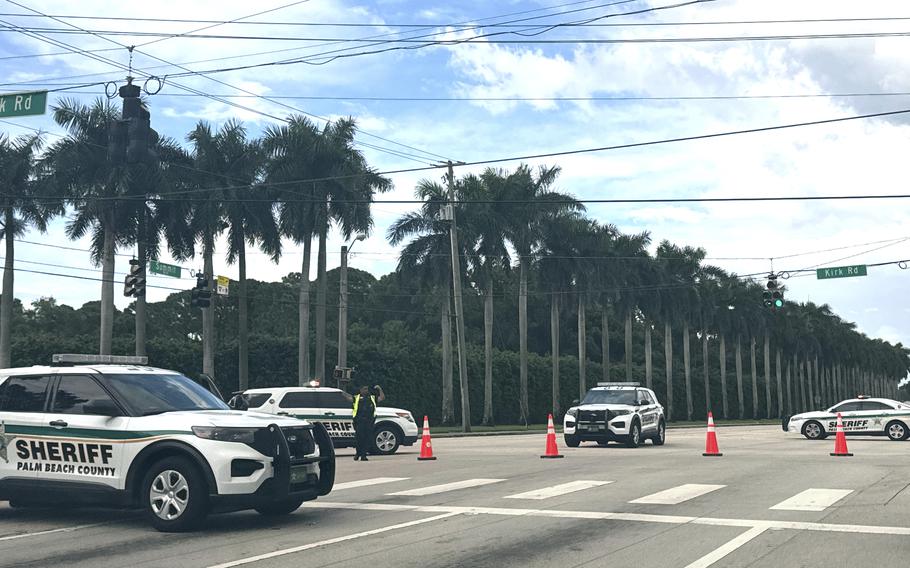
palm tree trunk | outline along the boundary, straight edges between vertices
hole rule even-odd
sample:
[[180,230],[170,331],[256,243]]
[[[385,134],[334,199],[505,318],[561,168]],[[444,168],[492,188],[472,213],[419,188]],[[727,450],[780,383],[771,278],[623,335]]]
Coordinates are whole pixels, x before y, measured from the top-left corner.
[[687,320],[684,320],[683,339],[683,349],[684,365],[685,383],[687,410],[687,420],[691,421],[693,413],[693,405],[691,385],[690,349],[689,325]]
[[672,366],[673,361],[672,354],[672,328],[670,323],[666,320],[665,324],[664,335],[665,359],[666,378],[667,398],[667,421],[672,420],[673,412],[673,379]]
[[586,297],[584,293],[580,293],[578,299],[578,354],[579,376],[579,400],[583,399],[586,393],[586,301]]
[[805,362],[805,378],[806,376],[805,384],[807,385],[808,403],[808,409],[813,410],[817,409],[817,406],[815,402],[815,389],[813,383],[813,377],[811,361],[807,352]]
[[114,254],[115,244],[113,231],[105,225],[102,255],[102,280],[101,311],[99,355],[111,355],[114,312],[114,279],[115,259]]
[[645,328],[644,346],[645,352],[645,379],[647,388],[651,389],[653,385],[652,351],[652,331],[650,322],[645,321]]
[[451,297],[448,293],[451,278],[447,278],[446,293],[442,302],[441,317],[442,367],[442,423],[448,425],[454,423],[453,371],[454,372],[452,352],[451,321]]
[[528,356],[527,333],[528,329],[527,312],[528,277],[527,257],[522,256],[519,261],[520,269],[519,312],[520,374],[520,397],[519,401],[520,411],[520,421],[527,427],[529,420],[528,395]]
[[707,331],[703,331],[702,342],[703,370],[704,389],[705,393],[706,413],[711,412],[711,395],[709,375],[709,343]]
[[758,409],[759,405],[758,400],[758,383],[756,357],[756,341],[754,336],[753,336],[750,343],[751,347],[751,371],[752,393],[752,405],[753,409],[752,418],[758,418]]
[[552,412],[557,421],[560,415],[560,407],[559,400],[560,396],[559,387],[559,354],[560,350],[559,343],[559,296],[553,295],[551,302],[551,357],[552,379]]
[[247,390],[249,382],[248,356],[249,346],[248,319],[248,302],[246,268],[245,240],[241,239],[238,255],[238,268],[239,272],[238,291],[238,369],[239,390]]
[[741,336],[737,333],[735,348],[735,361],[738,404],[738,418],[744,418],[745,409],[744,404],[743,379],[742,366],[741,340]]
[[625,322],[625,381],[633,381],[632,370],[632,314],[630,310],[626,315]]
[[326,348],[326,326],[327,292],[326,258],[327,236],[326,231],[322,231],[319,236],[317,266],[317,289],[316,312],[316,345],[314,378],[322,384],[325,374]]
[[803,362],[797,360],[797,356],[795,354],[795,371],[797,378],[797,382],[799,386],[799,393],[800,391],[799,401],[801,404],[801,410],[804,411],[809,410],[808,399],[806,395],[807,390],[803,375]]
[[776,349],[776,369],[777,397],[777,416],[782,419],[784,412],[784,397],[782,385],[782,366],[781,353],[780,349]]
[[0,368],[11,368],[11,333],[12,313],[14,302],[14,256],[15,220],[12,208],[7,208],[4,213],[5,249],[3,281],[2,286],[2,295],[0,295]]
[[[142,293],[136,298],[135,309],[135,354],[138,356],[146,356],[146,339],[147,317],[147,308],[145,287],[143,287]],[[140,265],[141,270],[140,274],[147,279],[147,262],[148,258],[147,245],[147,213],[144,209],[138,221],[137,255]]]
[[817,353],[814,358],[814,373],[816,388],[816,394],[819,401],[816,405],[820,407],[824,402],[824,395],[823,386],[819,372],[819,365]]
[[723,417],[726,419],[729,418],[728,397],[726,381],[726,353],[725,334],[720,333],[719,356],[720,375],[721,383]]
[[484,407],[483,424],[489,426],[494,425],[493,408],[493,378],[492,355],[493,331],[493,283],[492,276],[488,274],[488,279],[486,285],[484,301],[484,347],[485,365],[484,388]]
[[303,248],[303,255],[299,288],[298,317],[299,322],[298,337],[298,386],[304,386],[311,380],[310,361],[310,327],[309,323],[310,317],[310,274],[312,238],[308,236],[304,239]]
[[794,399],[794,407],[791,409],[794,414],[804,410],[805,406],[804,401],[804,396],[801,390],[801,382],[798,359],[798,354],[794,352],[792,361],[793,367],[793,378],[795,382],[793,390]]
[[786,389],[787,394],[786,405],[786,414],[791,416],[795,413],[793,405],[793,399],[791,387],[791,364],[788,359],[786,370]]
[[765,417],[770,418],[771,416],[771,407],[772,403],[771,394],[771,381],[770,358],[770,342],[769,331],[765,329],[764,340],[764,350],[763,348],[764,362],[765,388],[766,400]]
[[601,337],[602,343],[602,373],[604,382],[610,382],[610,344],[607,306],[605,302],[602,307],[602,333]]
[[[216,297],[213,293],[209,307],[202,309],[203,323],[203,372],[213,378],[215,374],[215,307]],[[203,244],[203,274],[210,291],[214,286],[213,277],[214,238],[206,234]]]

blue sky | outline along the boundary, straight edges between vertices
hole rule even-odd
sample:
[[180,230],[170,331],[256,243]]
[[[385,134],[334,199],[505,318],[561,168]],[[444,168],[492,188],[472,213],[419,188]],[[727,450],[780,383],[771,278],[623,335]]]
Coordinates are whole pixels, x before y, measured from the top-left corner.
[[[243,94],[233,86],[261,95],[327,97],[332,100],[279,100],[283,103],[322,117],[355,116],[362,130],[422,151],[418,161],[364,147],[373,166],[387,171],[427,164],[427,154],[468,161],[618,144],[910,108],[909,96],[724,100],[602,101],[357,101],[355,97],[661,97],[910,91],[910,38],[889,38],[671,43],[580,44],[493,44],[486,41],[353,57],[318,66],[302,64],[233,71],[212,75],[230,87],[199,76],[166,79],[160,93],[149,98],[154,129],[180,141],[198,120],[242,119],[255,136],[275,120],[198,96],[182,96],[181,86],[217,95]],[[777,132],[532,161],[563,166],[558,188],[582,198],[877,194],[906,192],[905,164],[910,144],[906,119],[845,123]],[[650,230],[653,239],[706,247],[713,263],[742,274],[773,269],[780,270],[910,258],[910,216],[903,200],[759,204],[675,205],[591,205],[590,215],[628,231]],[[358,27],[228,24],[199,33],[322,39],[314,41],[169,38],[137,49],[196,71],[310,55],[352,44],[314,46],[338,38],[361,38],[403,31],[396,24],[421,24],[438,37],[461,39],[497,29],[468,30],[454,24],[517,12],[538,11],[482,23],[546,15],[527,24],[563,22],[673,4],[651,0],[604,7],[605,2],[530,1],[478,2],[312,0],[252,18],[256,21],[371,24]],[[826,303],[871,335],[910,344],[908,273],[893,266],[870,269],[869,277],[835,281],[792,278],[788,298]],[[910,16],[905,2],[881,1],[872,6],[843,1],[719,0],[712,2],[602,21],[613,23],[649,23]],[[537,39],[629,39],[906,31],[909,21],[853,22],[561,28],[541,35]],[[126,3],[29,0],[26,5],[46,14],[235,19],[289,2],[182,2]],[[122,82],[124,73],[110,64],[73,54],[1,60],[0,93],[102,80]],[[383,240],[387,226],[410,206],[377,203],[373,235],[355,247],[351,265],[380,275],[395,269],[397,251]],[[48,294],[75,306],[99,296],[99,283],[17,273],[17,296],[28,302]],[[98,277],[85,252],[19,243],[17,267]],[[204,24],[97,20],[68,20],[85,29],[183,34]],[[300,268],[301,252],[290,244],[277,267],[263,255],[251,254],[249,275],[268,281]],[[66,51],[7,30],[0,32],[0,58]],[[438,176],[437,172],[394,175],[395,188],[387,198],[409,198],[418,179]],[[81,34],[51,36],[81,49],[116,48],[101,37]],[[266,99],[231,99],[258,112],[281,117],[295,111]],[[85,249],[85,244],[66,241],[60,219],[46,235],[29,234],[28,240]],[[182,72],[147,56],[136,53],[134,67],[161,76]],[[23,26],[66,27],[47,18],[4,16],[1,21]],[[46,116],[12,120],[23,127],[61,132]],[[99,85],[59,94],[88,102],[105,91]],[[157,37],[120,35],[109,38],[126,45],[140,45]],[[126,48],[97,54],[124,64],[129,60]],[[361,135],[359,140],[412,154],[416,151]],[[337,264],[340,238],[330,238],[329,268]],[[235,278],[237,269],[218,258],[216,272]],[[0,13],[29,13],[25,8],[0,0]],[[188,288],[192,282],[155,279],[152,284]],[[28,131],[0,121],[0,131],[15,135]],[[166,290],[150,290],[152,301],[164,297]],[[52,268],[23,261],[66,265],[73,268]],[[248,54],[279,49],[292,51],[254,56]],[[119,257],[118,272],[125,270],[127,257]],[[245,56],[206,63],[201,60]]]

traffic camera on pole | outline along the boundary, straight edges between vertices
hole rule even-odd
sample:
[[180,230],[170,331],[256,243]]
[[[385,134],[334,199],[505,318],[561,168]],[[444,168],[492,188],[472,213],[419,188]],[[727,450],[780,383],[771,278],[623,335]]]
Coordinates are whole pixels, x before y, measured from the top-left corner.
[[129,297],[141,297],[145,295],[146,280],[144,267],[140,261],[136,259],[130,259],[130,269],[124,280],[124,296]]
[[191,293],[191,304],[193,307],[204,308],[210,307],[211,303],[212,292],[209,286],[209,282],[203,274],[199,273],[197,276],[197,281],[195,286]]

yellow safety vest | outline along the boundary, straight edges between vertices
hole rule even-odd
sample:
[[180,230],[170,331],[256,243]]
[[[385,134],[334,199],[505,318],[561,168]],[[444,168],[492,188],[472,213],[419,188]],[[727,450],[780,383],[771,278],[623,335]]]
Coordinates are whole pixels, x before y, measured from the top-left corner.
[[[359,404],[361,397],[360,393],[354,396],[352,416],[355,417],[357,416]],[[375,418],[376,410],[376,401],[375,396],[371,395],[370,398],[372,403],[373,411],[373,415]]]

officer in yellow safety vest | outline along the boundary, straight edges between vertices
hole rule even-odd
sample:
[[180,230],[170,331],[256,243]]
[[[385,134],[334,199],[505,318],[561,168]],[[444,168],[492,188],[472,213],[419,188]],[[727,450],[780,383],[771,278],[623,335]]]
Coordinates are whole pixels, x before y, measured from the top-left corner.
[[353,404],[352,413],[355,432],[356,454],[354,460],[367,461],[373,432],[377,404],[385,399],[384,393],[379,385],[375,385],[373,391],[378,394],[371,393],[369,387],[363,386],[359,389],[359,393],[352,397]]

